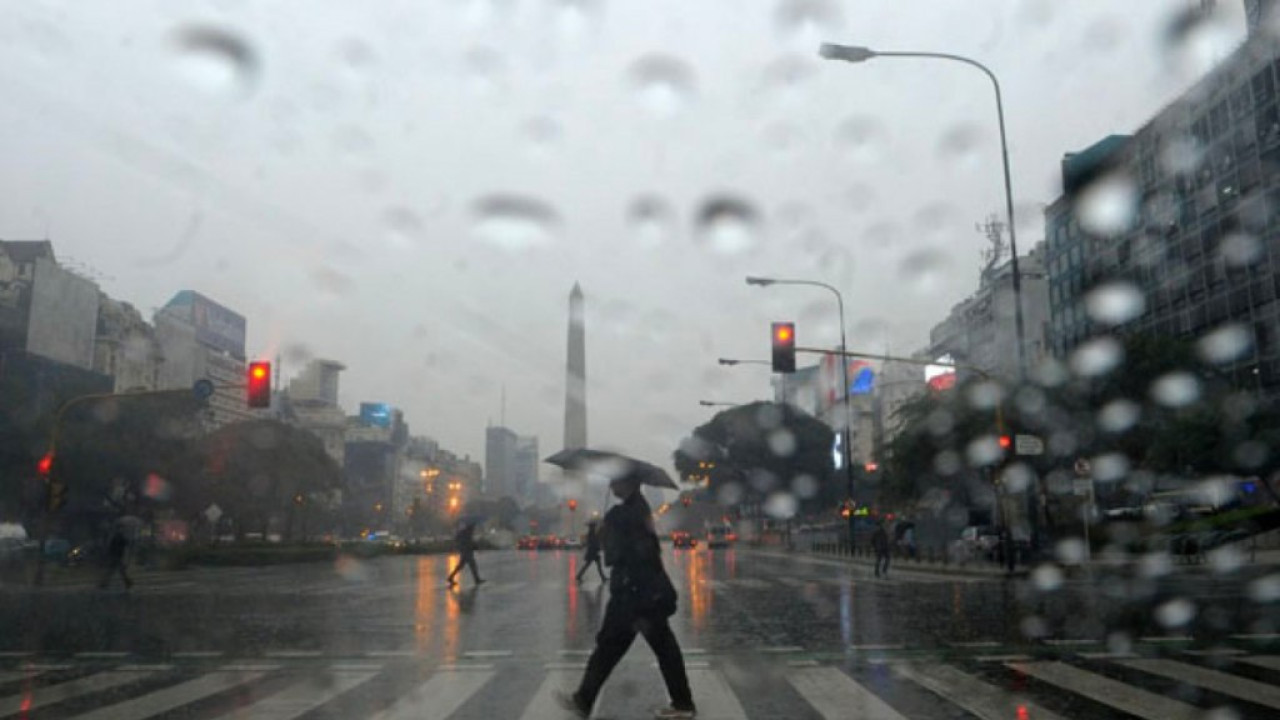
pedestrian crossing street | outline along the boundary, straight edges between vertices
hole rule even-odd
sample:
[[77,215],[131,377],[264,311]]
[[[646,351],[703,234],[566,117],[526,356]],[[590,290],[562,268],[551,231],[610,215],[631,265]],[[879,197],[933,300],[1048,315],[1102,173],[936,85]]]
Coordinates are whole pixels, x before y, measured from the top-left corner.
[[[1212,653],[1165,649],[1143,656],[1102,652],[1066,652],[1036,655],[921,655],[908,652],[816,659],[799,653],[751,658],[690,652],[686,664],[703,720],[775,719],[825,720],[977,717],[1005,720],[1105,717],[1133,717],[1157,720],[1207,717],[1206,713],[1229,708],[1228,718],[1269,718],[1280,714],[1280,655],[1240,649]],[[132,718],[270,720],[367,717],[379,720],[462,720],[499,717],[538,720],[566,718],[553,701],[553,690],[572,688],[582,675],[584,651],[564,651],[556,661],[499,650],[470,652],[457,661],[441,664],[408,652],[390,652],[343,659],[282,653],[254,659],[189,656],[149,665],[107,657],[49,661],[11,656],[0,661],[0,717],[74,718],[78,720],[123,720]],[[595,718],[642,718],[665,698],[656,666],[645,653],[634,652],[618,668],[602,696]]]

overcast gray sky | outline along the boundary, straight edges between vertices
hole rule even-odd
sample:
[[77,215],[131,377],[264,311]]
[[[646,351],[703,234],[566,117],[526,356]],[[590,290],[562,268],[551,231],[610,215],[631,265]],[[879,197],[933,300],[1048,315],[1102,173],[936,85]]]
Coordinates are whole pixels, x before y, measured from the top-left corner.
[[[286,355],[286,376],[311,354],[346,362],[342,396],[349,413],[364,399],[401,406],[414,433],[432,435],[453,450],[482,458],[485,424],[499,417],[501,386],[507,386],[507,424],[552,451],[561,445],[567,295],[576,280],[587,294],[590,437],[666,465],[677,440],[710,416],[698,399],[745,401],[769,395],[766,368],[717,368],[716,357],[765,358],[769,320],[796,319],[801,344],[836,344],[839,330],[830,296],[803,288],[748,289],[742,276],[760,274],[824,280],[844,290],[853,346],[909,352],[923,346],[930,327],[975,286],[983,241],[973,224],[1003,206],[993,100],[984,77],[963,65],[884,60],[857,66],[819,61],[819,41],[970,54],[996,70],[1004,88],[1023,251],[1043,236],[1040,209],[1058,194],[1058,160],[1110,133],[1133,131],[1243,36],[1240,2],[1222,0],[1216,21],[1171,42],[1168,25],[1195,1],[983,0],[821,2],[817,0],[455,0],[383,2],[5,2],[0,29],[0,238],[52,238],[58,253],[95,269],[106,292],[150,312],[182,288],[195,289],[248,316],[250,355]],[[720,196],[748,203],[747,221],[697,230],[698,209]]]

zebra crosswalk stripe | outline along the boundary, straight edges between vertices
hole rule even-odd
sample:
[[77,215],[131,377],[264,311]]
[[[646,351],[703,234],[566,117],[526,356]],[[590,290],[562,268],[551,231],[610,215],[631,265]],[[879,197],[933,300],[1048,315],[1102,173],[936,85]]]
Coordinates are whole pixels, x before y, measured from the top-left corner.
[[693,667],[688,670],[689,683],[692,687],[699,720],[746,720],[747,716],[744,709],[731,689],[719,673],[708,667],[701,668]]
[[77,716],[72,720],[109,720],[117,718],[144,718],[170,711],[230,689],[238,685],[252,683],[265,676],[266,672],[240,672],[219,670],[185,682]]
[[[901,665],[895,667],[895,672],[984,720],[1005,720],[1027,716],[1041,720],[1057,720],[1059,716],[1033,703],[990,685],[951,666],[933,664],[929,665]],[[1025,715],[1018,710],[1025,709]]]
[[1280,656],[1257,656],[1246,658],[1240,658],[1239,661],[1263,668],[1280,672]]
[[581,671],[573,669],[550,669],[535,695],[525,709],[520,720],[541,720],[562,717],[565,713],[554,700],[553,693],[557,691],[570,691],[574,686]]
[[327,678],[323,681],[316,677],[311,677],[296,683],[245,708],[239,708],[223,716],[224,720],[292,720],[320,707],[342,694],[372,679],[379,671],[355,671],[329,670]]
[[41,670],[19,670],[17,671],[4,671],[0,672],[0,684],[21,680],[33,678],[43,673]]
[[1084,697],[1147,720],[1189,720],[1202,717],[1202,711],[1197,707],[1137,688],[1101,675],[1059,662],[1037,662],[1033,663],[1010,663],[1009,667],[1034,678]]
[[0,698],[0,714],[5,715],[25,710],[29,711],[84,695],[111,689],[137,681],[153,675],[152,671],[107,671],[41,688],[39,692],[31,695],[23,693]]
[[1276,709],[1280,709],[1280,688],[1263,683],[1210,669],[1166,659],[1121,660],[1119,664],[1188,684],[1198,686],[1212,691]]
[[794,670],[788,674],[788,680],[797,691],[826,720],[839,720],[851,717],[864,718],[868,720],[906,720],[905,716],[901,715],[877,696],[837,669],[829,666]]
[[425,682],[416,687],[386,711],[376,716],[376,720],[445,720],[489,682],[495,673],[491,670],[467,671],[450,670],[438,672]]

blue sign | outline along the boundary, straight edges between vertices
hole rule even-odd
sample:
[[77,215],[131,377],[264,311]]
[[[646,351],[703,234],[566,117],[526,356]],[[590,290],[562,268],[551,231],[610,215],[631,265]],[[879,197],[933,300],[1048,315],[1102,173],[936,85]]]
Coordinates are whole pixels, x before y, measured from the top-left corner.
[[851,395],[870,395],[873,391],[874,377],[874,373],[871,367],[867,366],[862,366],[851,381],[849,391]]
[[361,424],[368,427],[377,427],[390,428],[392,420],[392,409],[390,405],[385,403],[361,403],[360,408],[360,416]]

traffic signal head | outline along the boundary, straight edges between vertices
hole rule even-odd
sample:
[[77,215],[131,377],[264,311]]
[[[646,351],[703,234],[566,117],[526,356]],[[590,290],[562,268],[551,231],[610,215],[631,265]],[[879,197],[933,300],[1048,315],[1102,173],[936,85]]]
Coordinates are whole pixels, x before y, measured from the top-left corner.
[[774,322],[771,329],[772,353],[772,371],[780,373],[795,373],[795,324],[790,322]]
[[271,364],[267,362],[251,362],[247,369],[247,394],[248,408],[264,408],[270,406],[271,396]]
[[998,439],[999,447],[1003,450],[1008,450],[1012,445],[1012,438],[1008,435],[1000,435]]
[[53,464],[54,457],[52,452],[48,452],[38,460],[36,468],[39,475],[43,478],[47,478],[50,476]]
[[66,505],[68,497],[68,486],[64,483],[56,480],[49,483],[48,488],[48,510],[51,512],[57,511]]
[[570,499],[568,502],[568,507],[571,512],[576,511],[579,502],[575,499]]

